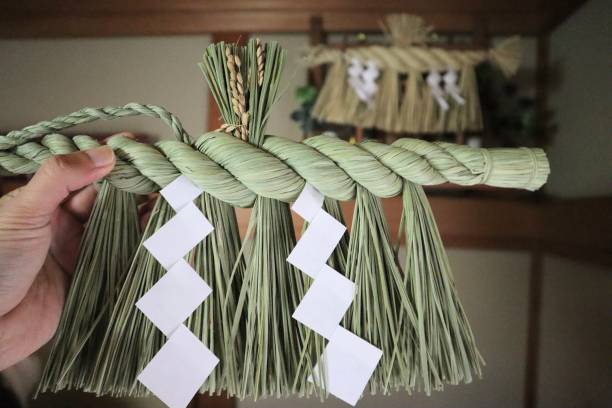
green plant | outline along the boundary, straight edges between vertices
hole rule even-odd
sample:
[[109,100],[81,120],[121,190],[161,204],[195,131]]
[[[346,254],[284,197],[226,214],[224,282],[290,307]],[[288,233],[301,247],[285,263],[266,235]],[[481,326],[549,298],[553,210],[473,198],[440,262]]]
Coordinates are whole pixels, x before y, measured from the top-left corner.
[[307,85],[305,86],[298,87],[295,92],[295,97],[300,106],[299,108],[293,111],[290,116],[293,121],[297,122],[305,136],[311,136],[316,130],[320,129],[320,123],[312,117],[311,113],[318,93],[316,87]]

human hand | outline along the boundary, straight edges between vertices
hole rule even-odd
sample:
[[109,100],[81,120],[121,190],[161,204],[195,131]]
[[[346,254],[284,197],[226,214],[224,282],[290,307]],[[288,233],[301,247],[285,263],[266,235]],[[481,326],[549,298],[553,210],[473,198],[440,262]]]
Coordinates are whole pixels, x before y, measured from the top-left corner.
[[0,198],[0,370],[8,367],[28,356],[50,340],[57,329],[70,277],[74,270],[80,241],[85,223],[95,200],[96,190],[91,184],[109,174],[115,163],[114,152],[108,147],[100,147],[88,151],[56,156],[45,161],[27,185]]

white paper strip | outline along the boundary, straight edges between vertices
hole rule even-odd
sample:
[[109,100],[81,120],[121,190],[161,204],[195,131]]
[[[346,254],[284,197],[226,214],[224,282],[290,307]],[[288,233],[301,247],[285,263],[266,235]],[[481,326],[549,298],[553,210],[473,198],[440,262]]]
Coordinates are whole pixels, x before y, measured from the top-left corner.
[[[185,326],[181,325],[177,328],[164,345],[139,375],[137,379],[162,401],[171,408],[185,408],[220,360],[194,335]],[[116,356],[120,359],[125,356]]]
[[324,211],[319,211],[314,217],[290,254],[287,261],[314,279],[323,267],[347,228],[339,222],[333,217]]
[[355,291],[355,284],[326,264],[323,268],[319,273],[295,311],[293,317],[325,338],[330,339],[337,328],[343,316],[352,302]]
[[324,195],[322,194],[311,185],[306,183],[304,188],[292,206],[291,209],[307,221],[310,222],[321,209],[324,201]]
[[[325,366],[326,380],[325,384],[328,392],[351,405],[355,405],[361,396],[382,355],[382,351],[344,328],[340,327],[334,332],[322,356]],[[314,370],[315,378],[319,370],[317,365]]]
[[435,99],[440,107],[443,111],[447,111],[449,109],[449,105],[445,98],[445,94],[444,90],[440,87],[440,82],[442,78],[439,72],[434,70],[430,72],[427,76],[426,81],[429,86],[431,90],[432,95]]
[[183,259],[179,259],[166,274],[159,279],[156,284],[137,301],[136,305],[167,337],[188,318],[195,309],[208,297],[212,290],[189,264]]
[[184,256],[213,230],[213,227],[203,214],[194,204],[190,202],[185,205],[180,211],[147,240],[143,244],[156,259],[167,269]]
[[466,100],[460,95],[460,90],[457,83],[458,79],[458,73],[454,70],[448,70],[443,77],[444,85],[444,90],[454,99],[457,104],[464,105]]
[[181,175],[161,190],[160,193],[166,200],[174,210],[179,211],[182,207],[191,202],[203,192],[203,190],[192,182],[185,176]]

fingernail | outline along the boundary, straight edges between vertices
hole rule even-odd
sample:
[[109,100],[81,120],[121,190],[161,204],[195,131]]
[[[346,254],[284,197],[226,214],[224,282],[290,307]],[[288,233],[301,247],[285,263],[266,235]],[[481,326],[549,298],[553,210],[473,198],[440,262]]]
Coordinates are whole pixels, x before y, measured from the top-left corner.
[[96,148],[84,151],[89,157],[92,161],[95,167],[102,167],[107,166],[112,163],[113,163],[114,159],[114,152],[110,147],[106,146],[101,146]]

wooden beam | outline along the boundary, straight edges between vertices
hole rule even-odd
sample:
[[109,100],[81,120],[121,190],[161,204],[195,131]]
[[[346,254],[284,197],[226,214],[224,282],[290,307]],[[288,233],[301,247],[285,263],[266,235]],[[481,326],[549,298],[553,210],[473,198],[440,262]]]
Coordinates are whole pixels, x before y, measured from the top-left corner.
[[[538,8],[537,2],[522,0],[510,2],[499,0],[482,1],[478,0],[382,0],[375,2],[340,0],[297,2],[290,0],[217,0],[207,1],[183,0],[167,2],[137,0],[128,2],[113,0],[102,2],[90,0],[64,0],[52,2],[37,0],[26,0],[18,2],[4,2],[0,7],[0,37],[7,38],[38,37],[103,37],[108,36],[197,34],[244,31],[253,32],[308,32],[313,16],[321,16],[323,30],[330,32],[380,31],[379,22],[386,14],[397,12],[407,12],[421,15],[441,33],[450,32],[470,32],[473,27],[473,19],[476,14],[485,22],[490,34],[536,34],[545,30],[544,24],[555,20],[549,16],[556,7]],[[580,2],[572,1],[564,9],[563,17],[576,8]]]
[[[612,265],[612,216],[612,197],[569,200],[555,200],[536,202],[520,199],[468,198],[458,197],[441,197],[435,196],[429,198],[444,244],[448,247],[479,249],[502,249],[532,251],[536,250],[605,265]],[[399,197],[381,200],[393,241],[397,236],[402,209],[402,203]],[[236,208],[238,221],[242,236],[246,231],[251,209]],[[341,203],[347,227],[350,231],[354,206],[353,200]],[[299,217],[294,216],[295,231],[301,231],[302,221]]]
[[527,309],[528,307],[527,326],[527,339],[524,394],[524,408],[537,408],[538,396],[539,352],[540,332],[541,308],[543,269],[543,254],[540,249],[536,249],[531,253],[530,276],[528,290]]

